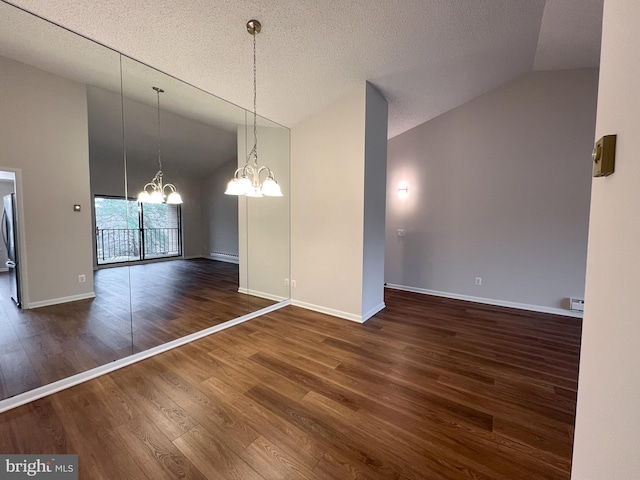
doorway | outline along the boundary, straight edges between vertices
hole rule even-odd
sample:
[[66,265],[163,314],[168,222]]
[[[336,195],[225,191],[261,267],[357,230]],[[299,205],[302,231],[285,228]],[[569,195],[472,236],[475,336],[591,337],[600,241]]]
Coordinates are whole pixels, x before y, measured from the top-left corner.
[[19,308],[21,305],[20,265],[19,258],[18,227],[18,210],[16,200],[16,181],[15,172],[5,171],[0,171],[0,198],[2,198],[2,210],[0,226],[2,240],[0,243],[0,269],[3,284],[1,289],[3,297],[10,298]]

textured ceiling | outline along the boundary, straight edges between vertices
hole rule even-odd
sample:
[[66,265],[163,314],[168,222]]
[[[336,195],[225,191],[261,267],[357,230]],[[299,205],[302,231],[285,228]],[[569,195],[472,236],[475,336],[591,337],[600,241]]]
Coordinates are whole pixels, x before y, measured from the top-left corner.
[[600,47],[602,23],[603,0],[547,0],[542,22],[534,64],[534,70],[549,70],[594,67],[599,65]]
[[533,69],[556,69],[594,67],[598,65],[602,0],[399,0],[353,0],[349,2],[321,0],[290,0],[272,1],[158,0],[154,2],[71,0],[13,0],[17,5],[246,108],[252,106],[251,38],[243,27],[248,19],[257,17],[264,25],[258,40],[258,112],[268,118],[291,127],[367,80],[377,86],[389,102],[389,137],[394,136],[453,108]]

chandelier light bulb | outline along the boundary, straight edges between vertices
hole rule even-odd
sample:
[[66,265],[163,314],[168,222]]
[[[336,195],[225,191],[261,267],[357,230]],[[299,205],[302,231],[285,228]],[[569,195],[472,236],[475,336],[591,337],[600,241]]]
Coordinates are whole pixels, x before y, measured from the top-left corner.
[[168,204],[182,204],[183,202],[180,194],[174,191],[175,192],[170,193],[166,200],[167,205]]
[[267,178],[262,185],[262,192],[264,196],[276,196],[280,197],[283,196],[279,185],[275,180],[271,178]]

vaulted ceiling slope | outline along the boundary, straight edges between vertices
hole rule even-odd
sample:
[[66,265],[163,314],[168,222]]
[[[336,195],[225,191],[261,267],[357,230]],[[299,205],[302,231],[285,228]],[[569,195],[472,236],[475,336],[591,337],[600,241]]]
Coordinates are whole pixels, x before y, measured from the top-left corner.
[[251,39],[243,27],[248,19],[256,18],[264,24],[258,40],[258,110],[261,115],[290,127],[339,98],[366,80],[375,85],[389,101],[389,138],[397,135],[532,70],[598,67],[603,0],[351,0],[233,0],[159,0],[155,2],[68,0],[45,2],[38,0],[13,0],[12,3],[246,108],[252,106]]

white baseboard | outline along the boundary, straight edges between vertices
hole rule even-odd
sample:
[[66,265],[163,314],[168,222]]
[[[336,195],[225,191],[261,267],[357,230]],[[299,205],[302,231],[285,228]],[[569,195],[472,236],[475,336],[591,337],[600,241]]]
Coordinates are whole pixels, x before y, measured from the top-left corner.
[[0,267],[0,272],[7,272],[9,271],[8,267]]
[[30,309],[53,305],[65,303],[82,300],[94,298],[96,297],[95,292],[89,292],[89,293],[74,295],[73,296],[61,297],[47,300],[34,302],[30,302],[25,308]]
[[583,318],[583,312],[578,312],[564,309],[513,302],[465,295],[438,291],[393,284],[386,284],[385,287],[392,289],[441,297],[461,300],[484,304],[499,306],[517,309],[565,316],[577,318]]
[[291,300],[291,304],[295,306],[322,313],[352,321],[362,324],[386,307],[385,303],[383,302],[361,316],[325,307],[295,300]]
[[4,400],[0,401],[0,413],[1,413],[82,383],[140,361],[186,344],[244,322],[279,309],[290,304],[289,300],[281,302],[226,322],[149,349],[92,369],[46,385]]
[[239,293],[246,294],[279,302],[282,301],[288,300],[288,298],[268,293],[245,288],[241,286],[238,290]]
[[369,311],[362,315],[362,323],[363,323],[385,308],[386,306],[384,302],[383,302],[378,305]]
[[226,262],[228,263],[239,264],[239,257],[238,255],[223,253],[215,252],[211,252],[208,258],[218,261]]
[[296,300],[291,300],[291,304],[295,306],[322,313],[341,318],[355,322],[360,323],[364,323],[363,317],[359,315],[354,314],[317,305],[304,302]]

